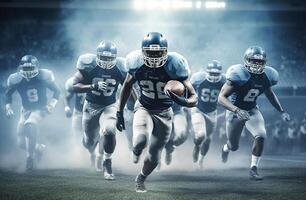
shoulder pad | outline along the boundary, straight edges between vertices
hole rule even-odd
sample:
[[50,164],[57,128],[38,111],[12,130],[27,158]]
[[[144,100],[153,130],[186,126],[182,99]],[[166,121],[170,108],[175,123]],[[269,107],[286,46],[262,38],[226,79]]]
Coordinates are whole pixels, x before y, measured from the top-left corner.
[[9,87],[13,87],[12,86],[17,84],[21,82],[23,78],[19,72],[18,72],[11,74],[8,78],[7,82],[7,86]]
[[237,85],[242,85],[249,80],[250,76],[251,76],[250,74],[245,67],[240,64],[236,65],[234,65],[229,68],[226,73],[226,79],[232,82]]
[[47,69],[40,69],[39,72],[38,77],[40,80],[51,81],[51,82],[55,80],[55,79],[54,75],[52,71]]
[[67,91],[71,91],[73,83],[73,77],[70,77],[67,81],[66,79],[65,86],[65,90]]
[[96,65],[96,55],[94,54],[84,54],[80,56],[79,57],[77,63],[77,69],[81,71],[84,70],[89,70],[93,69]]
[[127,72],[125,58],[119,57],[117,57],[116,62],[116,67],[122,72],[126,73]]
[[190,71],[188,63],[186,59],[181,55],[175,52],[169,52],[168,56],[168,60],[165,67],[168,73],[171,78],[181,80],[185,80],[189,77],[190,73]]
[[221,83],[223,83],[223,85],[226,81],[226,75],[224,74],[222,74]]
[[199,85],[203,82],[206,78],[207,73],[203,71],[195,73],[191,76],[190,82],[191,80],[192,85],[198,86]]
[[276,85],[279,79],[279,74],[274,68],[267,66],[266,66],[264,70],[264,72],[269,80],[270,81],[270,85],[272,86]]
[[139,50],[135,50],[137,51],[134,51],[130,53],[126,56],[126,66],[127,72],[133,75],[137,70],[138,69],[142,66],[144,65],[143,57],[141,51]]

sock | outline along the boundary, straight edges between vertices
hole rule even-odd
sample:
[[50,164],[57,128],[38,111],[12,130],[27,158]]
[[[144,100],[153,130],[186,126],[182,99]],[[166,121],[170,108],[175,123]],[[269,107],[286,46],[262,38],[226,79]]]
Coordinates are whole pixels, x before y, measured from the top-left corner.
[[251,169],[253,166],[258,167],[259,161],[260,161],[260,157],[252,155],[251,162]]
[[103,160],[110,159],[112,158],[112,154],[111,154],[104,152],[104,155]]
[[225,152],[229,152],[229,148],[227,144],[226,143],[223,147],[223,151]]

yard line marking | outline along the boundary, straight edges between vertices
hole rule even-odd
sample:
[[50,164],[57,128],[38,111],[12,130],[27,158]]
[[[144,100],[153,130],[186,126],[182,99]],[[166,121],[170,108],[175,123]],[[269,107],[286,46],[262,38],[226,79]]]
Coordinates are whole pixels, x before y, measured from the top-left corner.
[[291,162],[302,163],[306,163],[306,160],[299,160],[285,159],[270,158],[263,158],[263,160],[280,161],[278,162]]

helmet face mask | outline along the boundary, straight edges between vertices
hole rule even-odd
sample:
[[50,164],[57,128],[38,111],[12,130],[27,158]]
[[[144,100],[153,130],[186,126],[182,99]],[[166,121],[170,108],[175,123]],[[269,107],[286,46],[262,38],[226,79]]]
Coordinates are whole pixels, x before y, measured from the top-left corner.
[[22,58],[18,68],[20,73],[25,79],[29,80],[35,77],[39,74],[39,65],[38,61],[36,57],[29,55],[27,55],[23,57]]
[[266,54],[262,48],[254,46],[247,49],[245,53],[244,60],[245,66],[250,73],[257,74],[261,74],[265,71],[264,70],[266,63]]
[[105,69],[109,69],[113,68],[116,64],[117,50],[116,46],[113,43],[109,42],[101,42],[98,47],[97,49],[97,53],[96,62],[98,66]]
[[168,56],[168,46],[167,41],[163,36],[163,35],[157,32],[151,32],[146,35],[142,42],[142,52],[144,63],[147,66],[151,68],[157,68],[161,67],[167,62]]
[[214,83],[219,82],[222,78],[222,67],[219,61],[215,60],[213,60],[212,63],[210,63],[208,64],[206,69],[207,75],[207,80],[210,82]]

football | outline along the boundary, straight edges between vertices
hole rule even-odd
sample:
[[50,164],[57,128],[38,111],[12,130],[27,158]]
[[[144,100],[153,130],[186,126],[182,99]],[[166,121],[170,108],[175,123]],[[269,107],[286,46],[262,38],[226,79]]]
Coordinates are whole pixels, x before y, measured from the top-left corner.
[[169,90],[173,92],[174,93],[179,96],[183,96],[184,95],[185,87],[181,82],[175,80],[171,80],[169,81],[168,81],[164,88],[164,90],[165,94],[167,90]]

